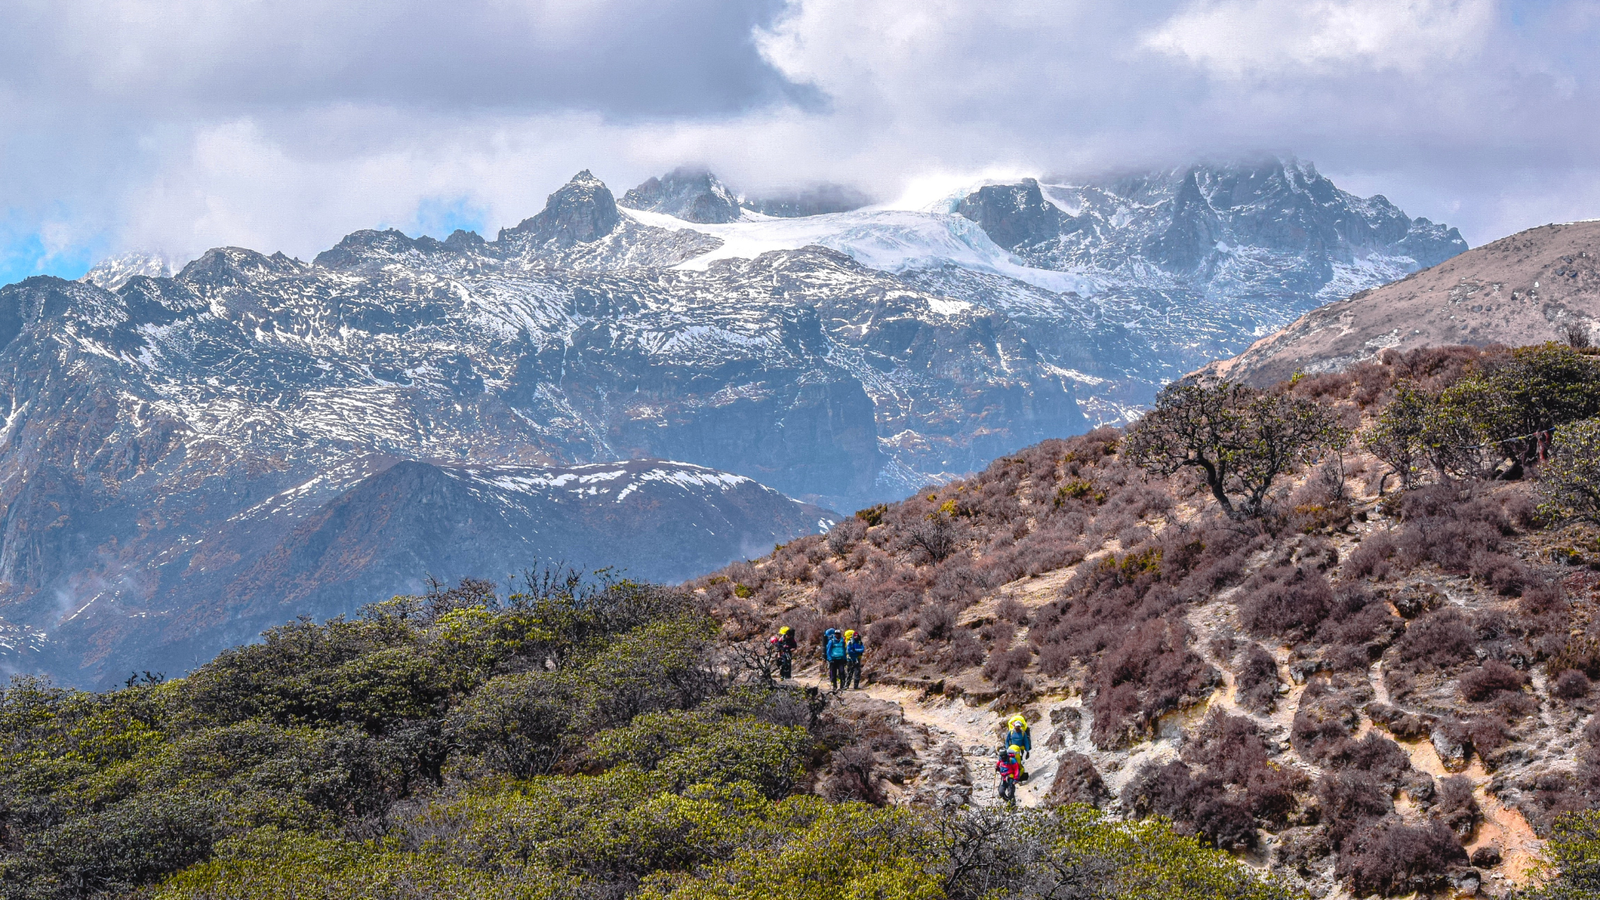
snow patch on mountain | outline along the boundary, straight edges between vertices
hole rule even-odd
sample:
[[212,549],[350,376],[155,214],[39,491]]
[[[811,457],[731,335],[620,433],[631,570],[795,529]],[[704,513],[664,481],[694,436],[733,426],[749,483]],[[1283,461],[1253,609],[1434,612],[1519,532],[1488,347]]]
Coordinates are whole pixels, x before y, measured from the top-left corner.
[[665,229],[692,229],[722,240],[722,246],[678,264],[675,268],[702,272],[718,261],[737,258],[752,259],[764,253],[818,246],[842,252],[866,267],[893,274],[948,265],[1000,275],[1053,292],[1095,293],[1097,282],[1081,273],[1037,269],[1019,264],[1010,254],[996,245],[975,223],[956,215],[876,208],[799,218],[777,218],[748,213],[738,221],[724,224],[700,224],[674,218],[666,214],[623,208],[622,214],[644,224]]

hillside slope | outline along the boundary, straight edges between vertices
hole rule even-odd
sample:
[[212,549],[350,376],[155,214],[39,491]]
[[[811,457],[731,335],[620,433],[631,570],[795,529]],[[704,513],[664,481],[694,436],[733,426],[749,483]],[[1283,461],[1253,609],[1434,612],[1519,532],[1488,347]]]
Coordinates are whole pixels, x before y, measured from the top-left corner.
[[1269,385],[1300,371],[1311,373],[1335,371],[1388,350],[1404,351],[1429,346],[1505,344],[1511,346],[1566,340],[1574,333],[1580,342],[1600,340],[1600,222],[1579,222],[1530,229],[1474,249],[1388,285],[1359,292],[1311,311],[1278,333],[1258,341],[1239,356],[1204,367],[1203,374],[1259,386]]
[[[941,728],[965,748],[966,763],[981,779],[1003,710],[1022,709],[1051,753],[1041,760],[1043,802],[1086,801],[1130,817],[1156,814],[1322,894],[1342,887],[1356,893],[1503,893],[1521,882],[1554,820],[1565,811],[1600,808],[1600,728],[1591,682],[1600,669],[1600,531],[1581,525],[1554,527],[1539,521],[1530,483],[1458,483],[1380,495],[1388,467],[1359,451],[1286,484],[1274,515],[1247,523],[1227,519],[1193,481],[1153,479],[1121,458],[1121,432],[1105,428],[1078,438],[1048,442],[998,460],[981,474],[841,522],[828,536],[802,537],[768,556],[693,582],[736,638],[757,638],[779,623],[795,628],[807,659],[825,627],[855,628],[867,636],[871,695],[907,705],[906,718]],[[1300,381],[1293,392],[1334,406],[1352,427],[1381,407],[1397,377],[1447,383],[1475,354],[1464,349]]]

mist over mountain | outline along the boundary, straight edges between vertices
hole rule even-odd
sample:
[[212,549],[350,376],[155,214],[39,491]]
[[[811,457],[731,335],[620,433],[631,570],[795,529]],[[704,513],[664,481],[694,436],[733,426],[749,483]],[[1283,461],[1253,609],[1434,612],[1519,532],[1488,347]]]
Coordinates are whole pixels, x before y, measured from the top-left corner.
[[[39,277],[0,290],[0,650],[4,666],[93,683],[157,665],[179,670],[274,621],[347,612],[375,594],[414,590],[423,578],[516,572],[544,560],[625,568],[635,577],[683,578],[824,526],[832,515],[948,480],[1022,446],[1132,417],[1163,383],[1216,356],[1231,355],[1334,294],[1376,285],[1465,248],[1455,231],[1338,190],[1304,163],[1273,161],[1253,166],[1201,167],[1096,185],[983,185],[930,212],[867,207],[813,215],[798,201],[781,216],[758,212],[708,171],[678,170],[617,197],[587,170],[550,196],[545,209],[489,239],[461,230],[442,240],[387,231],[357,231],[310,262],[238,248],[215,248],[168,276],[163,262],[131,258],[98,267],[80,284]],[[672,460],[587,471],[620,460]]]

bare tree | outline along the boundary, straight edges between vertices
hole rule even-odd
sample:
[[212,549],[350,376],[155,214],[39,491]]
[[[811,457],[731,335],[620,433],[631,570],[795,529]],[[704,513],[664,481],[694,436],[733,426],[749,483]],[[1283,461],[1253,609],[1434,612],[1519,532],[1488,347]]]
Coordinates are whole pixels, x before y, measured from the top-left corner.
[[835,524],[827,535],[827,544],[830,551],[834,556],[842,558],[848,555],[857,543],[866,535],[867,524],[858,517],[849,517]]
[[936,513],[911,526],[906,533],[906,539],[909,545],[922,550],[935,563],[942,561],[954,552],[956,545],[956,528],[944,513]]
[[1212,386],[1174,383],[1161,392],[1153,409],[1129,429],[1123,450],[1132,461],[1162,478],[1186,468],[1199,469],[1216,500],[1230,517],[1238,519],[1261,515],[1265,510],[1269,492],[1277,478],[1315,459],[1322,451],[1342,447],[1348,436],[1328,411],[1312,401],[1231,384]]

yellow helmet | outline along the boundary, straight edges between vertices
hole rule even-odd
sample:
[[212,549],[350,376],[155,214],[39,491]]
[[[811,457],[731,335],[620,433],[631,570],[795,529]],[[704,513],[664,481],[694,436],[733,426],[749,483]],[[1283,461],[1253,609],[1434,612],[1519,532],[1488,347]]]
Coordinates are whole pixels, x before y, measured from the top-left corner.
[[779,634],[788,634],[791,630],[789,626],[782,626],[779,630]]
[[846,630],[844,633],[844,637],[847,641],[855,636],[855,630]]

